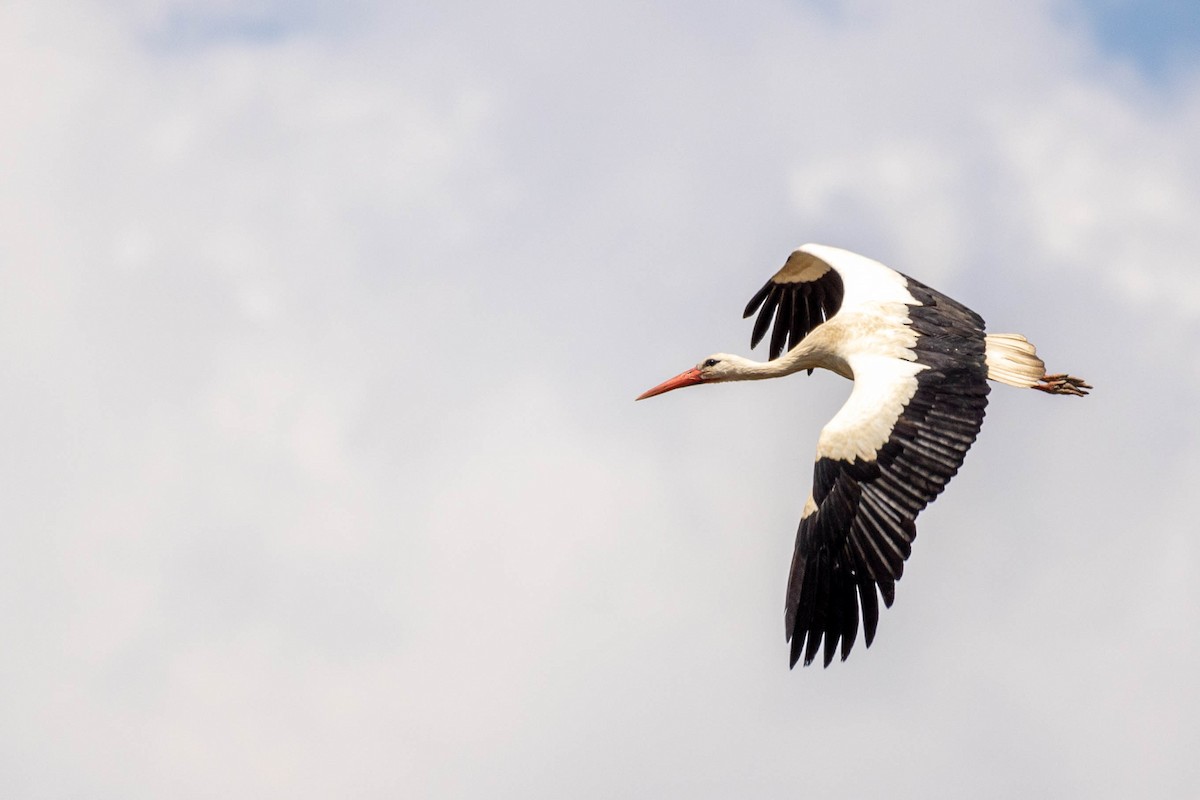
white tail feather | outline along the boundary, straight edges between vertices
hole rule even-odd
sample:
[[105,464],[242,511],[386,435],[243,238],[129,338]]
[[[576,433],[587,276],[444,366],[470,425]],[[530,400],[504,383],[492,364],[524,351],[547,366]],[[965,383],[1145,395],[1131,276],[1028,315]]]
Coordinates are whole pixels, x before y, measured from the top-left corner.
[[1020,388],[1031,388],[1041,380],[1045,374],[1045,364],[1037,355],[1035,346],[1020,334],[987,334],[986,339],[986,361],[989,379]]

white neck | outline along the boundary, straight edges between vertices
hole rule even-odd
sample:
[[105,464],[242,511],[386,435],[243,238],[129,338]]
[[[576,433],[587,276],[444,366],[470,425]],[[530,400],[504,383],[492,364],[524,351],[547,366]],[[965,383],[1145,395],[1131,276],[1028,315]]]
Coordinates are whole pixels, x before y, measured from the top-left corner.
[[821,367],[832,369],[833,367],[817,354],[807,341],[803,341],[790,351],[775,360],[764,362],[760,362],[734,355],[723,356],[728,362],[728,369],[720,376],[718,380],[729,381],[760,380],[786,376],[803,370]]

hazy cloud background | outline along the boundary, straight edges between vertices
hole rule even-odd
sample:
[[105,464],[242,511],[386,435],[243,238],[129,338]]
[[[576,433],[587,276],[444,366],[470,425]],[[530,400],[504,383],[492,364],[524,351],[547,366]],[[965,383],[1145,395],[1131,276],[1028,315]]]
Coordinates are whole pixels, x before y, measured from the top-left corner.
[[[1200,482],[1200,273],[1200,16],[1185,3],[961,2],[538,3],[210,2],[0,2],[0,437],[6,491],[0,494],[0,793],[7,797],[834,797],[1193,796],[1200,782],[1198,549],[1191,498]],[[1026,332],[1053,367],[1087,376],[1098,388],[1086,402],[997,388],[981,438],[946,495],[922,516],[914,555],[874,646],[827,670],[787,671],[782,619],[783,587],[817,434],[849,388],[834,375],[688,392],[634,405],[633,396],[715,350],[748,351],[741,306],[791,249],[808,240],[841,245],[881,259],[973,305],[994,329]]]

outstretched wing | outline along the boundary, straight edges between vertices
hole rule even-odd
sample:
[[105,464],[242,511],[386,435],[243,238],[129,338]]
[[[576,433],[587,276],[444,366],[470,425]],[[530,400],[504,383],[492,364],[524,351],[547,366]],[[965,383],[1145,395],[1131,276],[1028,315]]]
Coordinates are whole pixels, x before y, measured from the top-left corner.
[[824,665],[829,666],[840,643],[842,660],[847,657],[857,637],[860,613],[867,647],[874,638],[879,614],[877,593],[889,607],[915,536],[915,519],[955,475],[982,425],[988,392],[983,321],[976,313],[909,278],[907,288],[918,304],[908,306],[910,326],[917,335],[912,351],[915,361],[872,355],[855,367],[855,386],[845,406],[823,430],[818,444],[813,493],[799,527],[785,606],[786,633],[791,643],[791,666],[803,656],[805,665],[812,662],[824,642]]
[[793,347],[818,325],[834,315],[840,307],[844,296],[843,280],[839,273],[825,261],[803,250],[797,250],[791,254],[783,267],[750,300],[744,312],[744,319],[759,311],[752,333],[751,348],[757,346],[774,322],[770,345],[770,358],[774,359]]

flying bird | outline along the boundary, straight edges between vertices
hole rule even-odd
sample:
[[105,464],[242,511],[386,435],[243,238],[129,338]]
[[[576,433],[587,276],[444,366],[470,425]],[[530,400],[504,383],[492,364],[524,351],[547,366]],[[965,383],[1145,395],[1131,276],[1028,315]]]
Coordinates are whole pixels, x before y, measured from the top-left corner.
[[822,649],[826,668],[839,650],[844,661],[858,637],[860,614],[866,647],[874,640],[879,616],[878,597],[890,608],[915,536],[915,519],[957,472],[982,425],[991,381],[1053,394],[1084,396],[1091,387],[1082,379],[1065,374],[1049,375],[1033,344],[1020,334],[986,334],[983,318],[966,306],[872,259],[832,246],[806,244],[791,254],[784,265],[750,300],[743,317],[758,313],[750,342],[753,349],[771,330],[767,363],[720,352],[640,395],[638,401],[686,386],[781,377],[803,370],[827,369],[853,381],[851,396],[819,435],[812,491],[803,509],[785,596],[785,629],[792,668],[802,657],[807,667]]

